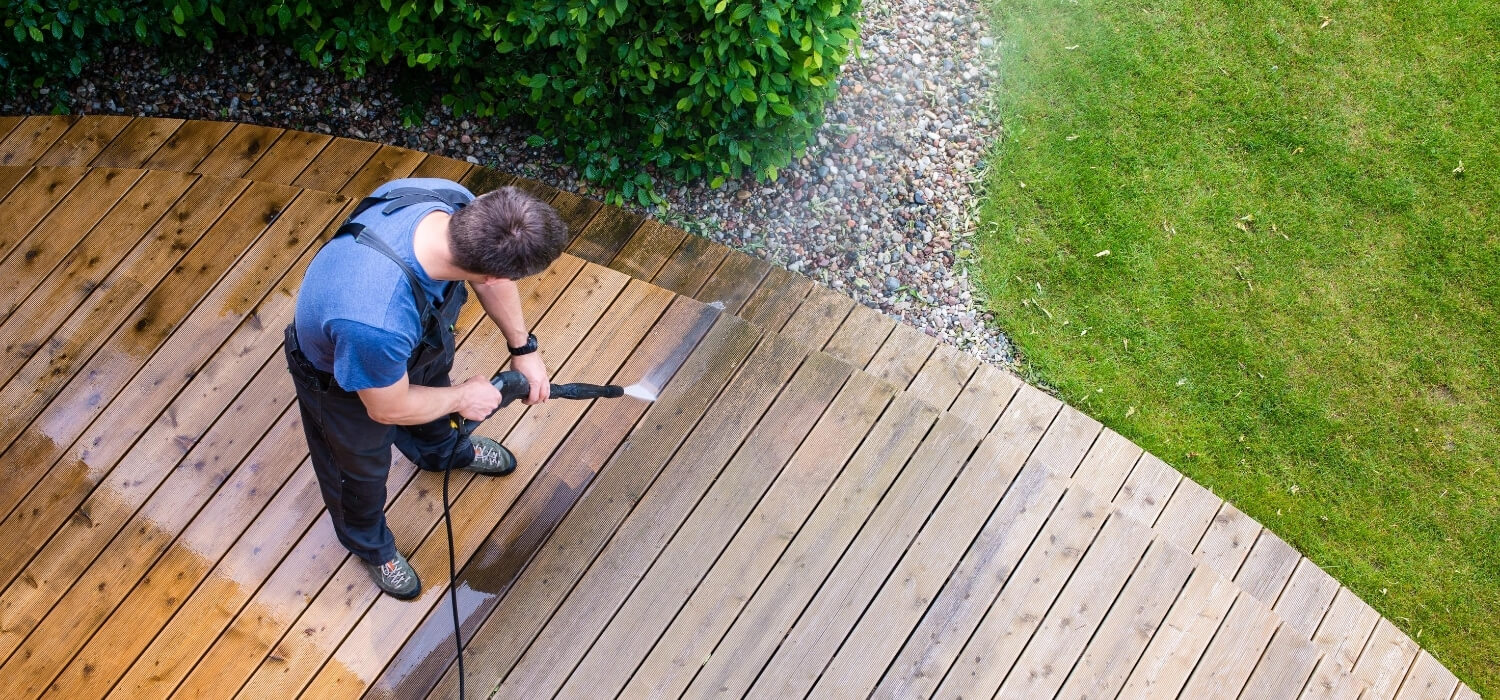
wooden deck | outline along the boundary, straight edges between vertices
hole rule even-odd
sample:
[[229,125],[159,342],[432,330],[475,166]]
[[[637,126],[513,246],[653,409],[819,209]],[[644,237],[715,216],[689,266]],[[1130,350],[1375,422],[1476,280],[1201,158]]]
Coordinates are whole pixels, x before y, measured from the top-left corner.
[[[523,286],[525,308],[559,381],[664,381],[660,399],[513,405],[480,428],[518,453],[520,470],[500,480],[455,475],[451,486],[469,697],[1015,697],[1478,698],[1394,625],[1258,523],[1087,416],[1022,382],[806,279],[671,227],[546,186],[407,149],[241,124],[104,117],[0,117],[0,542],[0,697],[453,697],[457,690],[439,479],[396,457],[387,519],[426,586],[413,603],[384,598],[333,538],[307,457],[279,342],[305,265],[357,198],[387,179],[415,175],[455,178],[479,192],[512,182],[552,201],[575,234],[567,256]],[[461,315],[456,377],[496,371],[506,357],[499,333],[474,304]]]

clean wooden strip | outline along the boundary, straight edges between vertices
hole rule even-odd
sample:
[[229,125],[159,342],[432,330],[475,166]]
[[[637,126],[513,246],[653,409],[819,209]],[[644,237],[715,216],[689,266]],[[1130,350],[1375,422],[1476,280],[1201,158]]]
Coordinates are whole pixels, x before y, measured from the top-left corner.
[[1233,697],[1239,694],[1256,664],[1262,656],[1279,624],[1277,616],[1253,597],[1242,592],[1236,600],[1214,639],[1206,650],[1181,693],[1182,697]]
[[1240,696],[1246,698],[1294,698],[1301,692],[1319,659],[1318,649],[1309,640],[1283,622],[1247,681]]
[[[501,692],[525,695],[556,691],[634,586],[697,501],[727,465],[744,465],[747,460],[765,465],[759,452],[781,465],[801,438],[779,439],[787,427],[806,429],[811,425],[806,416],[820,414],[844,378],[842,366],[831,358],[802,361],[807,351],[785,339],[769,335],[741,369],[741,376],[755,380],[746,389],[750,402],[745,414],[731,417],[707,416],[695,434],[706,425],[721,424],[724,428],[701,440],[685,443],[655,482],[663,487],[648,489],[539,635],[501,685]],[[716,403],[711,413],[720,413],[732,404]],[[802,422],[790,426],[780,420],[792,417]]]
[[985,407],[997,409],[1002,408],[1018,390],[1022,383],[1016,376],[985,363],[981,363],[971,378],[961,391],[949,410],[961,414],[986,414]]
[[566,252],[599,265],[608,265],[645,219],[641,216],[616,207],[603,207],[598,213],[591,217],[587,224],[573,240]]
[[1194,553],[1221,575],[1233,579],[1262,529],[1261,525],[1226,501],[1213,519]]
[[[485,540],[458,578],[462,627],[470,637],[496,607],[565,516],[594,481],[603,465],[638,425],[652,403],[633,400],[595,402],[491,534]],[[670,383],[718,318],[718,311],[690,299],[675,295],[669,307],[614,378],[614,383],[625,384],[640,380],[656,384]],[[448,609],[440,604],[429,614],[367,691],[367,698],[417,698],[429,692],[453,661],[453,625]],[[681,382],[695,379],[684,368]]]
[[1183,478],[1156,521],[1154,529],[1169,542],[1189,553],[1195,549],[1223,501],[1210,491],[1188,478]]
[[831,369],[799,380],[787,393],[820,383],[815,395],[832,403],[809,402],[798,411],[778,411],[779,401],[764,420],[780,428],[765,432],[763,443],[754,433],[736,457],[722,471],[609,622],[560,691],[564,695],[618,693],[712,567],[723,565],[720,556],[740,528],[753,525],[747,519],[780,477],[790,478],[819,464],[843,465],[890,397],[889,387],[864,374],[850,378],[851,367],[821,352],[807,360],[811,370],[822,364]]
[[1150,453],[1145,453],[1113,499],[1114,506],[1123,514],[1148,525],[1156,523],[1182,478],[1181,474]]
[[[841,396],[726,547],[632,675],[622,694],[629,696],[675,697],[681,695],[716,643],[774,566],[833,482],[865,445],[889,445],[890,419],[902,419],[911,408],[888,404],[897,391],[864,373],[854,373]],[[853,411],[841,405],[853,402]]]
[[[84,528],[58,534],[39,560],[61,543],[69,549],[74,542],[87,539],[113,539],[106,548],[88,547],[77,561],[82,572],[74,586],[70,576],[47,577],[49,593],[65,591],[0,673],[0,692],[6,697],[32,697],[44,690],[136,584],[205,503],[245,459],[245,470],[279,472],[265,488],[268,498],[305,453],[300,423],[288,408],[294,395],[289,376],[272,360],[183,462],[129,522],[100,522],[103,538]],[[106,482],[83,509],[96,515],[110,508],[113,482]],[[228,497],[219,501],[221,517],[231,517],[238,511],[258,512],[260,503],[235,503]],[[10,619],[30,621],[35,609],[16,605]]]
[[1060,698],[1094,698],[1113,697],[1121,688],[1130,672],[1192,574],[1195,562],[1187,552],[1172,545],[1159,536],[1140,565],[1135,570],[1118,598],[1100,623],[1056,696]]
[[1114,498],[1144,453],[1142,449],[1113,431],[1105,427],[1101,432],[1094,447],[1074,475],[1074,481],[1084,488],[1105,498]]
[[1376,611],[1346,588],[1341,588],[1313,637],[1313,642],[1323,655],[1301,696],[1305,698],[1325,698],[1338,696],[1340,691],[1353,685],[1348,679],[1356,664],[1380,617]]
[[[333,140],[331,136],[301,131],[286,130],[266,152],[240,177],[255,181],[266,181],[281,184],[293,184],[317,157]],[[213,159],[211,155],[199,169],[208,174],[207,168]]]
[[649,280],[656,275],[686,234],[679,229],[663,224],[657,220],[648,218],[640,226],[631,238],[608,265],[613,268],[638,279]]
[[[1117,513],[1107,523],[1084,557],[1003,682],[995,697],[1016,698],[1050,697],[1056,694],[1093,634],[1134,571],[1155,564],[1160,558],[1146,556],[1146,550],[1152,543],[1152,534],[1149,528]],[[1161,552],[1164,548],[1159,542],[1154,549]]]
[[550,200],[545,200],[558,211],[563,220],[569,224],[569,243],[574,242],[581,233],[603,209],[603,205],[598,201],[569,192],[558,190],[553,195]]
[[89,116],[80,119],[49,148],[35,163],[39,166],[72,166],[87,165],[109,145],[131,121],[131,117],[117,116]]
[[88,164],[94,167],[143,168],[145,164],[184,123],[183,119],[138,117],[133,119],[129,123],[112,142]]
[[[240,692],[249,697],[282,697],[297,694],[310,682],[306,692],[315,697],[328,694],[327,684],[362,688],[377,677],[384,664],[447,589],[440,574],[447,571],[447,537],[443,528],[434,528],[441,513],[437,473],[427,473],[427,486],[403,491],[392,506],[390,519],[403,523],[408,535],[397,534],[398,541],[418,542],[409,558],[414,569],[429,582],[420,602],[391,599],[369,583],[346,592],[348,584],[369,579],[363,563],[352,557],[345,561],[328,586],[296,624],[297,629],[315,628],[316,634],[284,635],[271,653],[281,661],[265,661]],[[586,264],[574,282],[536,327],[538,335],[549,338],[550,352],[559,382],[576,378],[597,383],[614,373],[623,357],[606,352],[614,341],[633,346],[658,316],[663,305],[654,307],[642,296],[646,289],[626,289],[628,278],[596,265]],[[507,478],[459,479],[451,497],[456,559],[465,563],[586,408],[581,402],[556,401],[522,413],[507,434],[504,424],[486,423],[476,433],[504,439],[516,457],[518,470]]]
[[[91,169],[79,183],[77,193],[65,199],[27,233],[15,242],[15,252],[0,262],[0,321],[7,320],[35,289],[45,282],[55,285],[61,284],[53,274],[59,264],[76,260],[77,256],[69,256],[79,242],[94,231],[98,223],[110,210],[137,182],[143,172],[97,169]],[[8,335],[7,347],[25,337],[20,332],[41,330],[27,325],[14,335]],[[29,336],[34,343],[41,335],[36,333]],[[107,262],[101,259],[94,264],[96,268]],[[100,231],[96,236],[109,235],[108,231]],[[74,295],[80,302],[82,295]]]
[[399,179],[409,177],[428,155],[422,152],[393,146],[381,146],[358,171],[339,189],[338,193],[346,196],[360,198],[368,195],[383,184]]
[[1313,639],[1319,623],[1329,609],[1339,589],[1339,583],[1308,559],[1302,557],[1273,609],[1282,617],[1285,625],[1291,627],[1304,639]]
[[1397,628],[1387,619],[1381,618],[1350,676],[1347,680],[1353,690],[1359,691],[1359,697],[1374,700],[1387,700],[1394,696],[1412,664],[1419,650],[1415,642]]
[[1210,568],[1200,565],[1169,611],[1161,626],[1156,630],[1145,650],[1130,672],[1123,689],[1116,697],[1145,699],[1176,696],[1216,633],[1239,593],[1233,583]]
[[435,155],[428,155],[409,176],[412,177],[428,177],[446,179],[464,184],[476,194],[483,194],[468,185],[470,173],[481,170],[472,165],[462,161]]
[[756,697],[800,696],[812,688],[825,664],[832,658],[865,609],[952,482],[957,473],[977,447],[982,436],[961,416],[944,414],[910,462],[918,468],[905,470],[872,514],[777,651],[750,692]]
[[652,283],[679,294],[694,297],[713,272],[731,251],[728,247],[698,236],[686,235],[678,248],[652,279]]
[[[907,389],[927,398],[934,406],[947,410],[980,364],[977,358],[951,345],[944,343],[938,345]],[[989,426],[977,426],[984,430]]]
[[[1015,398],[969,460],[872,599],[814,687],[814,695],[845,689],[863,696],[871,691],[907,639],[910,631],[921,624],[929,610],[937,610],[947,624],[955,622],[951,608],[954,598],[971,595],[972,579],[954,577],[955,570],[975,543],[1003,548],[1008,537],[1029,543],[1041,521],[1027,518],[1032,483],[1018,484],[1017,477],[1029,463],[1033,471],[1046,472],[1042,464],[1080,461],[1098,427],[1088,421],[1054,421],[1059,403],[1037,391],[1023,391]],[[925,629],[912,637],[924,644],[938,635]],[[1050,503],[1030,511],[1049,511]]]
[[[761,335],[757,329],[735,317],[721,316],[697,349],[605,465],[600,473],[470,640],[466,652],[469,685],[492,687],[507,673],[645,490],[705,415],[705,411],[729,383]],[[456,672],[451,668],[431,694],[435,697],[452,697],[456,692]],[[733,401],[751,379],[746,376],[724,400]],[[716,430],[728,416],[727,410],[719,411],[710,425]],[[703,444],[701,436],[693,439],[697,445]],[[748,407],[739,403],[734,410]]]
[[706,303],[722,305],[728,313],[738,313],[745,302],[762,281],[770,269],[770,264],[734,250],[726,258],[715,272],[694,297]]
[[[18,166],[0,166],[0,201],[4,200],[11,192],[14,187],[30,172],[30,168]],[[7,236],[25,233],[25,230],[6,232],[0,230],[0,236]],[[0,258],[9,250],[9,244],[0,244]],[[0,241],[6,240],[0,237]]]
[[[115,688],[127,695],[165,695],[187,677],[200,655],[204,660],[197,667],[205,669],[190,678],[189,689],[225,681],[218,695],[229,695],[250,674],[282,632],[303,611],[348,553],[337,542],[325,514],[302,539],[239,542],[232,550]],[[578,271],[582,261],[569,257],[562,258],[540,276],[520,281],[524,313],[529,318],[540,319]],[[454,376],[464,376],[490,371],[499,359],[492,340],[497,334],[478,334],[479,353],[463,343],[455,361]],[[387,493],[400,494],[416,470],[410,462],[398,456],[393,462]],[[479,315],[467,313],[460,315],[460,335],[475,336],[468,331],[478,325]],[[295,281],[288,287],[283,284],[276,295],[291,299],[296,287]],[[289,312],[274,325],[279,340],[279,330],[290,318]],[[392,522],[393,529],[406,530],[406,522]],[[222,630],[228,629],[221,643],[213,645]],[[304,523],[313,519],[316,512],[306,515]],[[284,553],[288,560],[278,567]]]
[[[863,304],[850,304],[849,311],[835,332],[826,342],[823,351],[857,367],[867,367],[895,326],[895,320]],[[829,289],[828,294],[848,298]]]
[[[912,396],[901,394],[895,401],[800,529],[734,621],[726,621],[729,627],[685,693],[692,698],[724,693],[743,695],[805,606],[810,601],[888,489],[924,441],[939,412]],[[700,604],[711,608],[720,604],[719,600],[705,599]],[[688,676],[695,670],[700,659],[689,659]]]
[[1427,651],[1421,650],[1395,697],[1399,700],[1446,700],[1454,695],[1460,685],[1457,677],[1440,663]]
[[5,137],[9,135],[13,130],[19,127],[24,120],[23,116],[0,116],[0,141],[3,141]]
[[[289,564],[283,563],[187,677],[178,691],[186,695],[231,696],[261,665],[292,667],[292,663],[320,665],[332,648],[357,621],[377,592],[362,564],[335,544],[334,554],[317,554],[326,550],[321,540],[298,544],[293,553],[304,551],[307,556],[296,560],[309,571],[283,572]],[[523,311],[552,342],[541,351],[558,363],[570,356],[580,337],[615,294],[607,293],[597,272],[578,271],[582,261],[567,255],[541,276],[520,281]],[[418,542],[429,534],[440,511],[438,475],[428,474],[388,490],[387,522],[398,542]],[[483,313],[460,319],[465,335],[452,376],[488,375],[502,363],[505,352],[501,334],[492,323],[479,324]],[[525,414],[524,406],[515,404],[491,417],[479,430],[499,437]],[[318,630],[322,637],[302,639],[283,638],[297,619],[308,623],[297,628]],[[462,494],[473,476],[466,471],[453,478],[453,493]],[[281,644],[302,644],[301,651],[320,650],[296,660]],[[298,679],[288,678],[288,683],[300,688],[318,667],[313,665]]]
[[[857,306],[852,299],[820,285],[815,285],[786,322],[781,332],[788,337],[811,348],[823,348],[835,334]],[[831,355],[847,362],[856,367],[863,367],[864,363],[849,354],[829,351]]]
[[375,143],[338,137],[333,139],[301,172],[291,184],[296,187],[331,192],[341,192],[350,181],[368,162],[379,146]]
[[1269,607],[1275,603],[1301,558],[1298,552],[1268,530],[1263,530],[1234,580],[1246,591]]
[[881,348],[866,366],[866,371],[898,386],[907,387],[936,345],[936,339],[906,324],[897,324]]
[[[287,185],[298,173],[282,173],[281,178],[262,177],[265,171],[251,175],[246,174],[273,150],[285,135],[293,133],[281,129],[247,124],[237,124],[219,141],[204,151],[200,162],[191,167],[191,171],[213,176],[272,180]],[[161,167],[147,163],[149,168]]]
[[1482,700],[1481,696],[1475,691],[1467,686],[1466,684],[1460,683],[1453,696],[1453,700]]
[[988,696],[995,693],[1018,655],[1105,523],[1110,512],[1109,504],[1080,489],[1069,489],[1046,520],[1046,524],[1014,569],[967,641],[937,688],[935,697]]
[[[188,120],[177,128],[167,139],[139,168],[183,172],[195,172],[199,165],[237,125],[232,123],[196,120]],[[270,140],[256,147],[258,152],[270,144]],[[255,128],[243,124],[246,129]]]
[[34,116],[26,117],[22,124],[11,131],[0,144],[0,165],[30,166],[68,131],[78,119],[77,116]]
[[60,202],[64,201],[77,183],[91,171],[86,168],[35,168],[8,166],[0,166],[0,171],[10,184],[2,189],[8,193],[0,200],[0,209],[6,213],[8,223],[0,228],[0,260],[13,253],[16,247]]
[[740,309],[739,316],[768,330],[780,331],[805,300],[814,287],[813,280],[778,266],[771,266],[766,276]]

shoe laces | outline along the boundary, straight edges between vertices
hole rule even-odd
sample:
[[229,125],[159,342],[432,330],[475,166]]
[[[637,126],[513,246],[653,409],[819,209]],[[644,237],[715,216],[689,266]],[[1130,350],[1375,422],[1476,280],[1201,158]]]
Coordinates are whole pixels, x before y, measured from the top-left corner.
[[385,563],[381,567],[383,577],[392,585],[398,587],[405,586],[410,580],[405,567],[400,566],[399,561],[394,559]]
[[502,459],[502,455],[500,451],[483,443],[477,443],[474,445],[475,453],[475,460],[487,464],[499,464]]

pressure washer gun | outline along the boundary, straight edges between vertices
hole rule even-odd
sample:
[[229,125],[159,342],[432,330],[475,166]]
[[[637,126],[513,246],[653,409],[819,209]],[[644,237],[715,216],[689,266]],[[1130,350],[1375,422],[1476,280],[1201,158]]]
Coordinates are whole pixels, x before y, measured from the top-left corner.
[[[584,400],[600,398],[617,398],[624,394],[623,388],[617,385],[601,385],[582,383],[554,384],[550,384],[550,399],[563,399]],[[529,381],[520,372],[512,370],[498,373],[491,380],[491,384],[500,392],[502,397],[499,408],[504,408],[516,400],[528,398],[530,391]],[[464,419],[461,429],[465,435],[469,434],[482,422]]]

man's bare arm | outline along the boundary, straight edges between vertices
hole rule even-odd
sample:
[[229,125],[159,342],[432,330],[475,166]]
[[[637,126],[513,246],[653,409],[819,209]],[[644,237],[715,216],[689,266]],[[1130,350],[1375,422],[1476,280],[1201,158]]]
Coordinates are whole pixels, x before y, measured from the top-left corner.
[[461,384],[449,387],[433,387],[410,384],[408,376],[404,375],[395,383],[386,387],[366,389],[357,392],[371,419],[379,423],[391,425],[419,425],[457,412],[469,420],[483,420],[498,407],[501,395],[483,376],[476,376]]
[[[511,347],[525,346],[529,334],[524,318],[518,285],[512,280],[497,279],[490,282],[473,285],[475,292],[487,314],[497,325]],[[511,357],[512,368],[527,378],[531,392],[525,401],[528,405],[547,400],[550,394],[550,380],[540,352]]]

